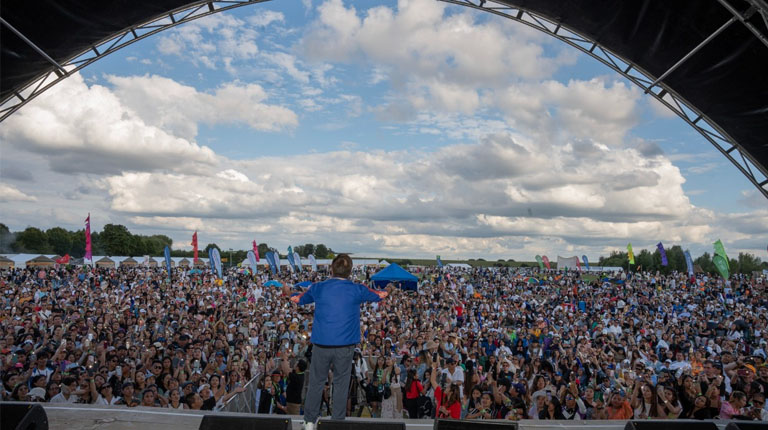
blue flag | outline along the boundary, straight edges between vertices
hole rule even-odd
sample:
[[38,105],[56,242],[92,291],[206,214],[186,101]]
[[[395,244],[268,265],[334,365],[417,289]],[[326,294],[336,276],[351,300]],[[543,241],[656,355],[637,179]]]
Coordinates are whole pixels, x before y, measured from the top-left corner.
[[666,255],[665,250],[662,243],[660,241],[657,245],[657,247],[661,256],[661,262],[662,266],[667,266],[668,264],[667,256]]
[[166,245],[164,250],[165,260],[169,277],[171,276],[171,259],[170,250],[169,246]]
[[277,273],[276,265],[273,251],[268,251],[266,254],[267,261],[268,261],[271,273],[274,275]]
[[212,263],[212,268],[217,272],[220,279],[223,279],[223,271],[219,249],[213,248],[211,249]]
[[439,268],[443,268],[444,266],[441,260],[440,254],[436,256],[437,265]]
[[257,273],[257,263],[254,251],[250,249],[247,253],[247,258],[251,267],[251,269],[254,274]]
[[590,268],[587,256],[586,255],[582,255],[582,260],[588,272],[590,269]]
[[689,251],[687,249],[684,253],[688,271],[690,277],[694,275],[694,269],[692,259]]
[[296,265],[295,263],[294,254],[291,246],[288,247],[288,252],[287,256],[290,266],[295,273],[296,271]]

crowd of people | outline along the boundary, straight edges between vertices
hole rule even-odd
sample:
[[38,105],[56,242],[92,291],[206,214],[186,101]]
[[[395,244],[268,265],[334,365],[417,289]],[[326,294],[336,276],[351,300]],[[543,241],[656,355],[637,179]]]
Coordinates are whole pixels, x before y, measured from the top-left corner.
[[[412,268],[420,279],[417,291],[394,289],[387,300],[361,306],[362,340],[353,358],[350,392],[346,407],[348,416],[477,419],[767,419],[768,370],[766,359],[768,300],[765,277],[736,275],[727,280],[703,274],[616,273],[586,274],[579,271],[543,271],[527,268],[431,268]],[[170,275],[161,268],[132,267],[115,269],[64,267],[53,269],[13,269],[0,272],[0,394],[3,400],[160,407],[179,409],[218,410],[250,384],[258,387],[255,407],[260,413],[301,414],[312,356],[312,307],[297,307],[271,280],[292,284],[324,280],[328,274],[313,271],[253,274],[249,269],[231,268],[221,280],[208,270],[174,268]],[[368,285],[376,267],[356,267],[352,277]],[[323,408],[332,409],[332,384],[323,395]]]

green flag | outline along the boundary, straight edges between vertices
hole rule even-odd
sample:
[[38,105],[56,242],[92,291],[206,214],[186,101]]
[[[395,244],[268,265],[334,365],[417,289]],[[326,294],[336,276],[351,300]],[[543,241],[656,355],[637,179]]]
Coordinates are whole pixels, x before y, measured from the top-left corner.
[[544,270],[544,266],[542,258],[540,255],[536,255],[536,260],[540,268],[540,270]]
[[725,263],[726,268],[730,269],[729,268],[729,261],[727,256],[723,245],[720,239],[718,239],[714,244],[714,250],[715,255],[720,256],[722,257]]
[[631,243],[629,243],[627,247],[628,255],[628,259],[630,264],[635,264],[634,254],[633,251]]
[[721,255],[714,255],[713,262],[716,268],[722,277],[726,280],[729,278],[729,269],[727,259],[722,257]]

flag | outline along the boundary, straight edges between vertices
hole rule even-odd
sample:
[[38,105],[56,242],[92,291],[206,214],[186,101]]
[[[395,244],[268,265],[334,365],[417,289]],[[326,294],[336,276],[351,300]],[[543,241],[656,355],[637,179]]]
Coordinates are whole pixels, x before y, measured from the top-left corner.
[[535,257],[540,269],[540,270],[544,270],[544,266],[542,258],[540,255],[536,255],[536,257]]
[[276,272],[280,274],[281,268],[281,264],[279,252],[277,250],[273,250],[273,258],[275,266]]
[[191,244],[193,247],[193,253],[194,251],[193,258],[193,262],[196,263],[198,262],[198,241],[197,232],[196,230],[192,237],[192,241]]
[[583,270],[581,268],[580,262],[577,256],[572,258],[575,258],[577,267],[579,271]]
[[633,251],[631,243],[630,242],[627,246],[628,256],[629,264],[635,264],[634,254]]
[[443,268],[444,266],[441,260],[440,254],[436,256],[437,265],[439,268]]
[[259,262],[260,260],[259,252],[258,250],[258,246],[255,240],[254,240],[252,244],[253,246],[253,250],[255,257],[256,262]]
[[218,274],[219,278],[223,278],[223,269],[219,250],[216,248],[212,248],[211,253],[213,259],[213,263],[212,267],[215,268],[215,269]]
[[692,259],[689,251],[687,249],[684,253],[688,272],[689,276],[693,276],[694,274],[694,268]]
[[68,264],[70,260],[70,258],[69,254],[67,254],[55,260],[56,263],[61,264]]
[[663,245],[660,241],[657,245],[657,247],[661,256],[661,262],[662,266],[667,266],[668,264],[668,260]]
[[171,261],[171,257],[170,250],[169,246],[166,245],[164,249],[164,253],[166,265],[169,277],[170,277],[172,272]]
[[729,269],[729,265],[728,258],[725,251],[724,247],[720,239],[719,239],[714,243],[715,255],[721,256],[724,260],[726,265]]
[[301,272],[302,268],[302,265],[300,255],[296,252],[294,252],[294,264],[298,272]]
[[296,272],[295,260],[294,259],[294,253],[291,246],[288,247],[287,257],[289,262],[289,266],[292,271]]
[[268,251],[265,255],[265,257],[267,260],[270,270],[274,276],[276,273],[276,271],[274,259],[274,254],[272,251]]
[[586,270],[589,271],[590,269],[590,267],[587,256],[586,255],[582,255],[582,260],[585,266],[586,266]]
[[250,264],[253,273],[257,273],[257,260],[254,251],[250,250],[247,253],[247,258]]
[[90,260],[92,263],[92,247],[90,227],[90,212],[85,221],[85,253],[84,260]]
[[317,272],[317,263],[315,258],[313,254],[310,254],[308,257],[309,260],[313,271]]
[[714,249],[715,254],[713,258],[713,262],[718,271],[724,279],[729,279],[729,262],[723,244],[719,238],[714,244]]
[[542,258],[543,262],[548,270],[551,268],[550,265],[550,263],[548,258],[545,254],[545,256],[542,256]]

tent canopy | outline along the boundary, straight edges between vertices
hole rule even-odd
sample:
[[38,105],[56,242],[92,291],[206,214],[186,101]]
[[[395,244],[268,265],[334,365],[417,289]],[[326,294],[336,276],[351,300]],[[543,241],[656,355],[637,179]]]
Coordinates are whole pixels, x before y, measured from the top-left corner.
[[389,283],[393,283],[400,286],[403,290],[416,290],[417,286],[418,278],[404,269],[396,263],[393,263],[371,276],[371,279],[377,287],[384,287]]

